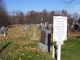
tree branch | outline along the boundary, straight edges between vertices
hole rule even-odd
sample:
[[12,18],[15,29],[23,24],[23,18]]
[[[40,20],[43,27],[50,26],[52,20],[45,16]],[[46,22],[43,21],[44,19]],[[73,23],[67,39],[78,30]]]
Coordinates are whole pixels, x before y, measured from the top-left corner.
[[68,4],[72,3],[74,0],[71,0],[67,2],[65,1],[60,1],[62,2]]

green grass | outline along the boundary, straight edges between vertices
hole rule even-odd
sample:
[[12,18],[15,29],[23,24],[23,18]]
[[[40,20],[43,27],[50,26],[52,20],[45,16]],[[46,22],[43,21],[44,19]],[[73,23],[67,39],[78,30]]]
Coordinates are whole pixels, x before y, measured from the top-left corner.
[[[45,60],[46,59],[47,60],[52,59],[49,55],[48,53],[40,52],[42,51],[38,50],[38,44],[37,43],[39,42],[33,41],[35,42],[31,42],[28,44],[23,44],[21,45],[20,43],[16,43],[15,44],[16,40],[7,40],[11,42],[12,43],[7,46],[6,47],[0,54],[0,59],[5,60]],[[0,48],[1,48],[8,44],[10,42],[5,42],[5,41],[1,43],[0,44]],[[21,43],[24,42],[26,42],[26,40],[22,40],[24,41],[21,41]],[[20,36],[19,40],[21,38]],[[28,43],[30,41],[29,39]],[[18,41],[18,38],[17,39]],[[31,39],[31,41],[32,41],[32,40]]]
[[[27,31],[28,32],[20,33],[19,30],[18,32],[16,28],[11,28],[10,30],[9,28],[9,32],[8,36],[2,39],[1,38],[0,45],[0,49],[2,49],[1,53],[0,54],[0,60],[52,60],[51,54],[50,56],[48,53],[43,52],[38,49],[38,45],[39,37],[40,33],[39,33],[38,29],[29,28]],[[34,31],[35,31],[36,35],[35,37],[31,37],[34,35]],[[5,47],[4,49],[2,48]],[[11,44],[8,44],[9,43]]]
[[[3,50],[0,55],[0,59],[5,60],[54,60],[50,57],[52,56],[48,54],[49,53],[42,52],[36,48],[38,48],[38,43],[37,45],[38,41],[31,42],[28,44],[22,44],[22,45],[18,43],[14,43],[16,42],[16,39],[14,40],[8,40],[7,42],[7,40],[1,43],[0,44],[0,49],[6,45],[10,42],[12,42],[6,47],[7,48]],[[80,60],[80,38],[68,38],[68,40],[64,42],[64,46],[63,44],[62,49],[61,55],[62,53],[61,59],[64,60]],[[17,37],[18,42],[19,40],[19,39],[22,37],[18,38]],[[24,42],[27,40],[24,40],[20,42]],[[28,42],[30,41],[29,39]]]
[[62,47],[62,60],[80,60],[80,38],[69,38],[64,44]]
[[[28,32],[20,33],[19,30],[18,32],[16,28],[11,28],[10,30],[9,28],[9,32],[8,36],[2,39],[0,39],[0,52],[1,50],[0,56],[0,60],[53,60],[51,56],[51,55],[46,52],[43,52],[38,49],[38,42],[40,39],[40,31],[39,30],[35,28],[36,29],[30,28],[26,31]],[[80,60],[80,38],[79,37],[75,38],[71,37],[73,38],[68,38],[68,40],[64,42],[64,46],[63,44],[62,49],[61,56],[62,54],[61,59],[62,60]],[[34,34],[35,31],[36,35],[35,37],[32,37]]]

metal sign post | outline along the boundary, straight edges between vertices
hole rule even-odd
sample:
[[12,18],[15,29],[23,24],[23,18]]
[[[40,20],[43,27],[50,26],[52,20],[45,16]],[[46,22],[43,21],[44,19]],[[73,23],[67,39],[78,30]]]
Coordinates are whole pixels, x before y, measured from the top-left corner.
[[[63,43],[67,38],[67,17],[61,16],[54,16],[53,19],[53,41],[56,41],[57,49],[57,60],[60,60],[61,58],[61,45],[63,45]],[[54,54],[53,53],[53,55],[54,55]]]
[[61,58],[61,45],[58,45],[57,48],[57,60],[60,60]]

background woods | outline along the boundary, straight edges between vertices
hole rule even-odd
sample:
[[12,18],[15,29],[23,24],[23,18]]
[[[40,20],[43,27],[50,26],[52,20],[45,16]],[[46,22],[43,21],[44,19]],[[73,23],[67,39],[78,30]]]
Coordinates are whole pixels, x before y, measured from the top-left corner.
[[80,18],[80,17],[78,13],[70,13],[66,10],[63,9],[62,11],[53,11],[55,10],[51,11],[48,11],[44,9],[43,10],[43,11],[38,12],[40,11],[36,11],[32,10],[26,13],[24,13],[21,11],[15,11],[13,10],[12,12],[8,12],[4,2],[3,0],[0,0],[0,26],[4,26],[18,24],[38,24],[48,22],[50,24],[52,24],[53,18],[53,16],[62,15],[63,16],[67,16],[68,18],[68,26],[71,26],[74,21],[75,21],[79,22],[80,25]]
[[[79,17],[78,13],[72,13],[72,14],[67,12],[66,10],[58,11],[51,11],[43,10],[42,12],[38,12],[31,10],[33,11],[30,11],[24,14],[23,12],[19,11],[15,11],[11,12],[12,14],[13,15],[9,15],[10,20],[8,21],[12,24],[40,24],[42,22],[43,23],[47,22],[51,24],[52,24],[53,16],[58,16],[56,15],[61,16],[67,16],[68,18],[68,22],[71,23],[73,21],[80,21],[80,17]],[[8,12],[8,14],[9,14],[9,13]],[[74,15],[73,16],[73,14],[74,14]]]
[[6,7],[3,1],[4,0],[0,0],[0,26],[4,26],[2,25],[7,26],[9,24],[8,17],[8,15]]

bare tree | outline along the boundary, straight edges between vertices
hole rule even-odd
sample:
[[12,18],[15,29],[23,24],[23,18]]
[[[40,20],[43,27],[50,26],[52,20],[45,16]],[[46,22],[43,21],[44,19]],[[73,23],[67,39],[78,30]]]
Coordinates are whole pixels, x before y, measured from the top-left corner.
[[73,2],[75,0],[68,0],[70,1],[65,0],[61,0],[62,3],[69,4]]
[[20,11],[18,11],[16,12],[16,16],[17,20],[16,18],[17,22],[16,20],[17,24],[24,24],[24,13]]
[[2,0],[0,0],[0,26],[7,26],[9,22],[8,20],[8,16],[7,11],[5,7],[4,1]]

